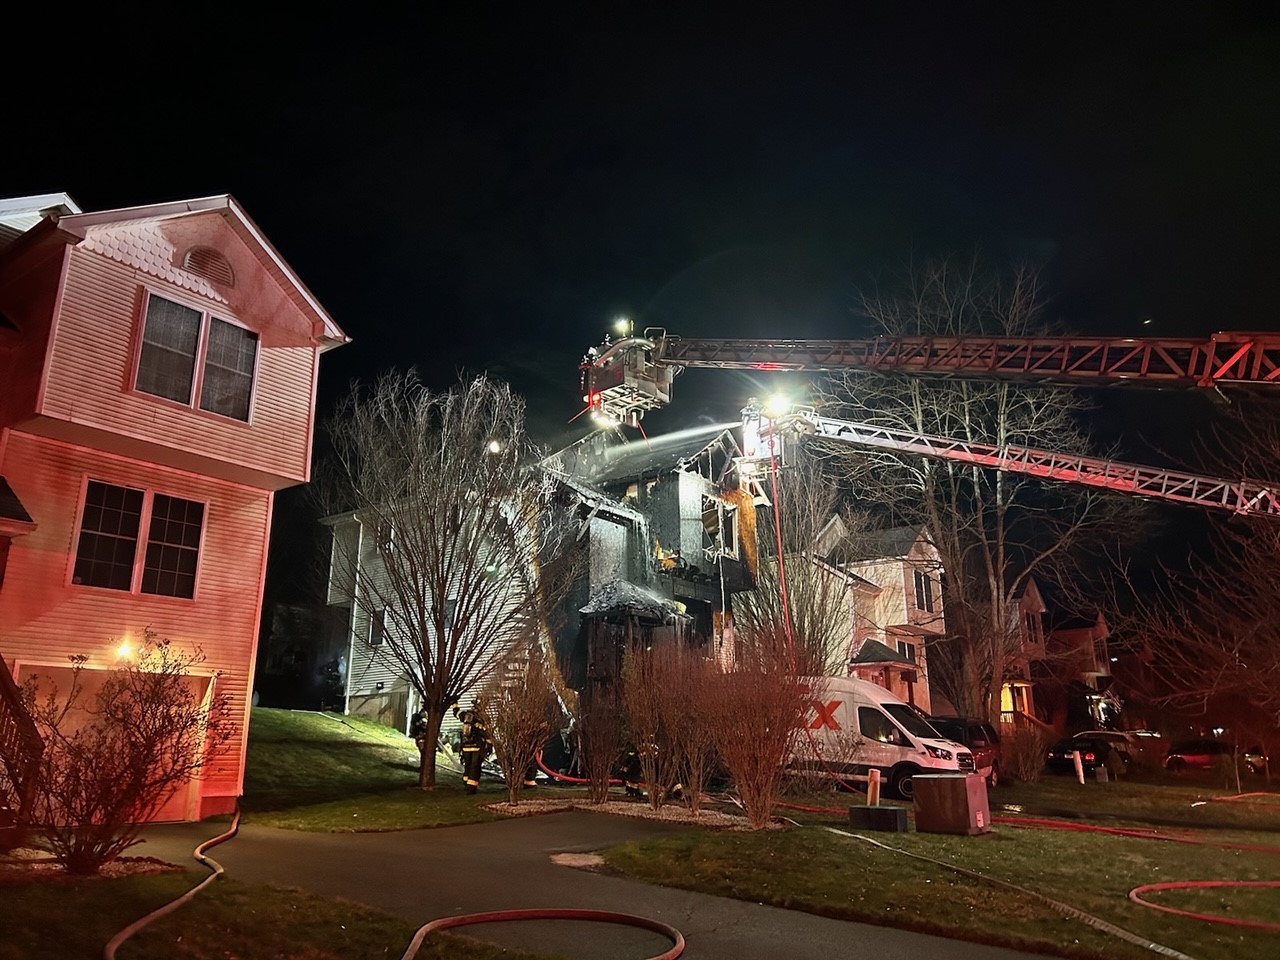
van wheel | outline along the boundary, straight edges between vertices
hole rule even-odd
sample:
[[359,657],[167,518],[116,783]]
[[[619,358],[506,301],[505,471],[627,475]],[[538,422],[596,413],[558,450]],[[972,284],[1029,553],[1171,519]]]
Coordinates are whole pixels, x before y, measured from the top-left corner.
[[998,763],[993,762],[990,773],[987,778],[987,784],[989,788],[994,788],[998,786],[1000,782],[1000,776]]
[[890,779],[890,789],[901,798],[908,801],[912,801],[914,796],[914,788],[912,780],[912,775],[919,772],[915,767],[904,766],[896,768],[892,771]]

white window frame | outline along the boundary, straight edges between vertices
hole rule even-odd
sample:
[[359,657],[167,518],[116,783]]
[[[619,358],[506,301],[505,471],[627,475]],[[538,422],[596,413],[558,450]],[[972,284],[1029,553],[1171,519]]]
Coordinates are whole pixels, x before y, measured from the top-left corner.
[[922,612],[935,613],[934,605],[933,578],[928,572],[920,569],[914,569],[914,580],[916,603],[916,609]]
[[[102,479],[98,477],[86,475],[82,478],[77,507],[77,515],[66,576],[66,586],[84,590],[103,591],[118,595],[142,596],[175,602],[193,602],[199,599],[202,563],[205,557],[205,548],[211,504],[206,500],[160,489]],[[114,587],[77,583],[75,579],[75,570],[80,554],[80,545],[89,483],[95,483],[141,493],[143,497],[134,547],[130,584],[127,590]],[[202,505],[200,538],[196,551],[196,566],[191,597],[161,593],[144,592],[141,588],[146,566],[147,547],[150,541],[150,530],[154,500],[157,494]]]
[[918,656],[917,644],[909,641],[897,640],[896,643],[898,654],[909,660],[914,664],[918,664],[917,654]]
[[[212,309],[209,304],[176,295],[171,292],[144,287],[140,312],[137,321],[130,390],[150,401],[170,404],[224,421],[252,424],[262,347],[261,335],[230,315],[228,311]],[[200,319],[189,399],[185,402],[152,393],[138,387],[149,308],[153,296],[200,313]],[[247,415],[244,419],[200,407],[208,360],[208,350],[212,326],[215,320],[248,332],[253,335],[255,342],[253,368],[250,375]]]
[[367,645],[374,649],[383,646],[386,640],[386,612],[385,607],[376,607],[369,610],[366,638]]

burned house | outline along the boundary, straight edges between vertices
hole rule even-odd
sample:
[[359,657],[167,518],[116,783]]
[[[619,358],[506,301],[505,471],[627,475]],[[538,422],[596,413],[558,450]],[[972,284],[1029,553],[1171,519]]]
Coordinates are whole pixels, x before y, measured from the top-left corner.
[[582,691],[592,680],[607,684],[617,677],[627,646],[676,640],[727,662],[733,658],[732,619],[726,615],[732,594],[754,588],[756,563],[755,499],[737,471],[738,446],[729,430],[714,427],[629,443],[607,432],[596,433],[550,457],[546,463],[580,505],[579,546],[585,553],[583,578],[569,599],[569,614],[557,638],[557,652],[567,685]]

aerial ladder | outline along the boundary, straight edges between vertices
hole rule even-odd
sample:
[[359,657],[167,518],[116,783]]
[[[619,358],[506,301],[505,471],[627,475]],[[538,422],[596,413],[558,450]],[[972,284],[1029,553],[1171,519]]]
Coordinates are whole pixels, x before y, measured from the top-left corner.
[[[1280,334],[1219,333],[1205,339],[1040,337],[903,337],[850,340],[681,339],[653,327],[640,336],[625,334],[588,350],[579,367],[586,411],[600,424],[638,426],[645,413],[669,404],[674,376],[685,368],[744,369],[763,371],[831,372],[855,370],[970,379],[1003,379],[1027,383],[1104,386],[1113,385],[1247,389],[1280,388]],[[1280,485],[1246,479],[1234,480],[1024,447],[989,445],[821,416],[807,407],[783,414],[749,406],[744,412],[743,433],[744,461],[774,458],[781,440],[787,433],[827,438],[860,446],[957,462],[1245,515],[1280,516]]]

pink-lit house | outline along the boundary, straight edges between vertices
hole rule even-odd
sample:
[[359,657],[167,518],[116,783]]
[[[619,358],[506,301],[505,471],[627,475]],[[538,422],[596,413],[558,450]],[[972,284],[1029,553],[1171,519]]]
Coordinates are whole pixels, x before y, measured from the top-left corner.
[[230,811],[242,790],[248,719],[274,492],[309,480],[319,355],[348,339],[231,196],[223,196],[100,212],[82,212],[65,193],[0,201],[0,656],[18,682],[31,673],[57,677],[73,654],[86,654],[89,668],[109,666],[123,641],[137,640],[147,627],[185,649],[201,648],[208,673],[197,682],[229,696],[237,730],[228,745],[208,763],[205,775],[169,802],[159,819],[196,819]]

